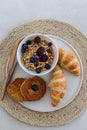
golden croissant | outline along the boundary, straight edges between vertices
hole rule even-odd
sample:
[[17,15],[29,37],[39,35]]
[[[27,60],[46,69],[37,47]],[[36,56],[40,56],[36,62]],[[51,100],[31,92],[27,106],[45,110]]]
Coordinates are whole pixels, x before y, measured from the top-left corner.
[[60,103],[64,96],[66,91],[66,80],[63,72],[61,68],[57,65],[56,66],[53,71],[51,76],[51,80],[49,84],[47,85],[50,87],[51,95],[52,105],[55,106]]
[[58,62],[62,68],[64,68],[69,71],[75,75],[80,75],[81,74],[81,70],[79,61],[76,56],[72,53],[61,48],[59,48],[59,58]]

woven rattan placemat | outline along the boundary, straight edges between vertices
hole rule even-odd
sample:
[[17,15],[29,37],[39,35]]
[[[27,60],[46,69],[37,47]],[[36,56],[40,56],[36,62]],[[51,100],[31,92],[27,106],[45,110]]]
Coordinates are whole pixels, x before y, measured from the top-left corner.
[[54,126],[61,125],[65,124],[78,117],[87,107],[87,55],[87,38],[80,32],[76,29],[70,25],[63,22],[58,21],[54,20],[33,20],[15,28],[3,39],[0,45],[0,96],[1,94],[2,84],[5,76],[6,64],[7,61],[9,56],[10,50],[15,40],[20,37],[23,37],[29,34],[34,33],[41,33],[54,35],[62,38],[71,44],[78,52],[81,58],[83,65],[83,71],[84,75],[83,79],[83,83],[80,91],[76,98],[68,105],[65,107],[59,110],[53,112],[49,112],[45,113],[37,112],[30,110],[24,107],[18,103],[9,98],[8,95],[6,95],[4,101],[0,101],[0,105],[12,116],[21,121],[32,125],[39,126]]

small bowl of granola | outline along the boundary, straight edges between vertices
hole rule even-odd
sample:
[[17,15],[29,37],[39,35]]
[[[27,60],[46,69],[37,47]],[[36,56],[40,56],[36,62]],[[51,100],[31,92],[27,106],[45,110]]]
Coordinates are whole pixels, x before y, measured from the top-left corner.
[[17,59],[20,66],[23,70],[29,74],[34,75],[43,75],[48,73],[51,72],[56,65],[57,63],[59,54],[58,53],[58,49],[55,42],[48,36],[43,34],[32,34],[28,36],[21,41],[18,47],[17,52]]

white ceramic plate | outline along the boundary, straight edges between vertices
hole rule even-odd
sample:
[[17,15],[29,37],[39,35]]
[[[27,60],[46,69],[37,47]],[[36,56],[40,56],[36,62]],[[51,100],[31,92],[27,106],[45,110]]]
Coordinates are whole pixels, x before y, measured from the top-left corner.
[[[76,96],[78,93],[81,87],[83,76],[83,70],[81,60],[78,54],[74,48],[68,43],[64,40],[54,36],[49,35],[49,37],[51,37],[56,42],[57,46],[63,48],[72,52],[76,55],[80,62],[81,66],[82,72],[81,76],[75,76],[68,72],[69,71],[64,70],[64,72],[67,82],[67,88],[66,93],[63,99],[60,104],[55,107],[54,108],[51,104],[50,92],[48,86],[47,86],[47,90],[46,93],[42,99],[38,101],[28,102],[30,101],[26,102],[20,102],[20,104],[21,104],[27,108],[35,111],[44,112],[54,111],[62,108],[69,104]],[[32,77],[32,76],[26,73],[21,69],[19,65],[17,65],[17,67],[13,76],[12,80],[16,79],[14,78],[22,77],[27,78]],[[48,74],[44,76],[40,76],[46,81],[46,84],[48,84],[48,83],[50,80],[50,75],[51,73]]]

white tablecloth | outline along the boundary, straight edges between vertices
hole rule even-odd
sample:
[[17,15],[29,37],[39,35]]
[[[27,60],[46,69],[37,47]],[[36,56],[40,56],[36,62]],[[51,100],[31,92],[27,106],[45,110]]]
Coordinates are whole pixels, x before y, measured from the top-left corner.
[[[5,36],[12,28],[21,24],[25,22],[33,19],[50,18],[59,20],[67,22],[74,26],[84,33],[87,34],[87,0],[0,0],[0,40],[5,37]],[[6,112],[0,107],[0,130],[45,130],[77,130],[75,129],[83,130],[87,130],[87,111],[77,119],[66,125],[58,127],[36,127],[24,124],[13,118]]]

